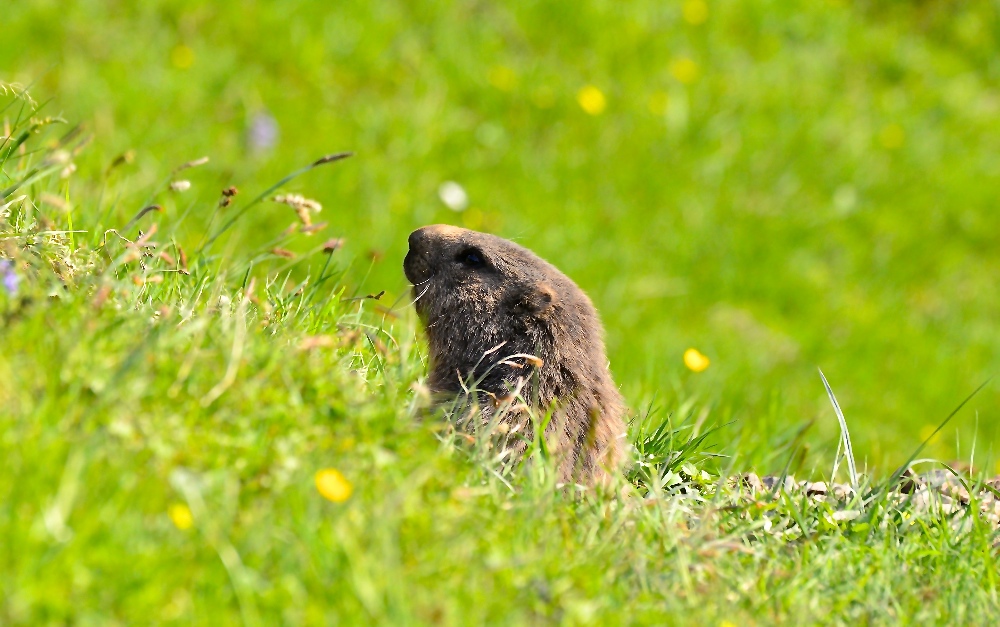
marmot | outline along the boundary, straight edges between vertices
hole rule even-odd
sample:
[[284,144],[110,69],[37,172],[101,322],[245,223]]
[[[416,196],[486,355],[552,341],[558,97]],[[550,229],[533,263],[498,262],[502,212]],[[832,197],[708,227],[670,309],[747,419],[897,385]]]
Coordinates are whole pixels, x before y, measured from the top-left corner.
[[589,298],[563,273],[522,246],[493,235],[445,225],[432,225],[415,230],[409,237],[409,250],[403,263],[405,275],[413,285],[415,308],[426,328],[430,356],[429,389],[438,398],[460,399],[471,412],[463,412],[481,426],[493,424],[508,435],[505,444],[512,457],[520,457],[533,437],[532,424],[526,417],[524,401],[540,418],[552,413],[545,430],[545,442],[558,460],[559,481],[603,485],[622,464],[625,440],[624,402],[610,375],[604,346],[602,324]]

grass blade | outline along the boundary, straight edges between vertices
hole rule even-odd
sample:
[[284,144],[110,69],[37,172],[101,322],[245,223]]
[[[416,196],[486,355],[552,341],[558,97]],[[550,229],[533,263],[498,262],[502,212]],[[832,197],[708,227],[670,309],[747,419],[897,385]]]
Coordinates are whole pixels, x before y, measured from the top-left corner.
[[936,436],[964,406],[984,388],[993,378],[989,377],[965,398],[937,427],[915,450],[910,456],[891,476],[887,485],[894,485],[910,465],[922,451],[930,440]]
[[846,420],[837,400],[826,378],[821,369],[818,369],[820,376],[839,422],[850,477],[851,485],[857,495],[859,485],[853,450],[847,425]]

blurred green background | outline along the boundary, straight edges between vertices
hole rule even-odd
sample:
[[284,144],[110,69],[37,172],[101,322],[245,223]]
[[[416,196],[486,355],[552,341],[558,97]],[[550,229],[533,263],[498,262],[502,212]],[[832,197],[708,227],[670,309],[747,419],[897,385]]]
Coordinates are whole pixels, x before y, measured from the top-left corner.
[[[800,426],[816,421],[803,438],[825,468],[836,446],[837,426],[815,368],[823,367],[848,417],[860,462],[880,468],[903,460],[942,418],[1000,365],[998,213],[994,204],[1000,187],[1000,4],[951,0],[904,2],[687,1],[681,2],[399,2],[20,0],[4,3],[0,41],[0,79],[31,84],[36,99],[52,99],[46,111],[86,125],[95,137],[70,185],[98,187],[110,162],[129,149],[136,161],[116,173],[149,188],[184,161],[208,154],[210,165],[190,172],[193,188],[184,195],[156,199],[174,212],[196,199],[210,202],[230,183],[251,195],[324,153],[351,149],[356,157],[298,178],[289,189],[322,202],[327,236],[345,237],[351,289],[387,292],[391,302],[408,290],[400,269],[407,232],[421,224],[447,222],[513,237],[559,266],[592,296],[605,321],[612,370],[635,411],[694,397],[713,406],[708,422],[729,422],[722,439],[742,439],[739,454],[770,470],[784,461],[771,453]],[[978,460],[991,458],[1000,433],[997,415],[1000,388],[994,383],[968,406],[929,449],[934,456],[968,458],[974,436]],[[233,242],[265,242],[295,219],[287,207],[268,203],[239,223]],[[455,180],[468,194],[468,208],[457,213],[441,202],[439,186]],[[691,346],[710,357],[711,366],[701,374],[686,370],[681,355]],[[118,201],[129,216],[147,200],[139,191]],[[197,243],[207,215],[185,222],[192,243]]]

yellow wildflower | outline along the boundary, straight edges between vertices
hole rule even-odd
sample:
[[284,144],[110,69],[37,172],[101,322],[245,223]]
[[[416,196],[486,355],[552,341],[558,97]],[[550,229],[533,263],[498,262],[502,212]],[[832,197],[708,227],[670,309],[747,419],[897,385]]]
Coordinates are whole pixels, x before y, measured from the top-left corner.
[[682,10],[682,15],[685,22],[692,25],[699,25],[704,23],[708,17],[708,4],[703,0],[686,0],[683,5]]
[[683,359],[685,366],[694,372],[701,372],[707,369],[710,364],[710,359],[695,348],[689,348],[684,352]]
[[194,51],[186,45],[180,44],[173,48],[170,54],[170,59],[173,66],[178,69],[188,69],[193,65],[195,58]]
[[353,491],[353,486],[344,476],[340,471],[330,468],[326,468],[318,471],[315,475],[315,485],[320,494],[326,499],[336,503],[342,503],[349,499]]
[[670,65],[670,71],[674,78],[684,84],[692,84],[698,79],[700,72],[699,65],[688,57],[681,57],[674,60]]
[[580,90],[577,95],[577,100],[581,108],[587,113],[594,116],[601,114],[605,109],[607,104],[605,96],[601,90],[592,85],[587,85]]
[[193,517],[191,512],[187,505],[180,503],[173,503],[168,508],[168,515],[175,526],[180,530],[185,531],[189,529],[193,526]]

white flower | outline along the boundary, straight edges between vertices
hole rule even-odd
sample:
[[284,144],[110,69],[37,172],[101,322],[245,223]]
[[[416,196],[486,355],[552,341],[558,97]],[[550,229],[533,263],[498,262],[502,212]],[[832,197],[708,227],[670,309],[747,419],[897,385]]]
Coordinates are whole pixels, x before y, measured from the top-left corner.
[[468,197],[467,193],[461,185],[453,181],[446,181],[439,186],[438,191],[439,199],[448,207],[454,211],[459,212],[465,210],[468,205]]

